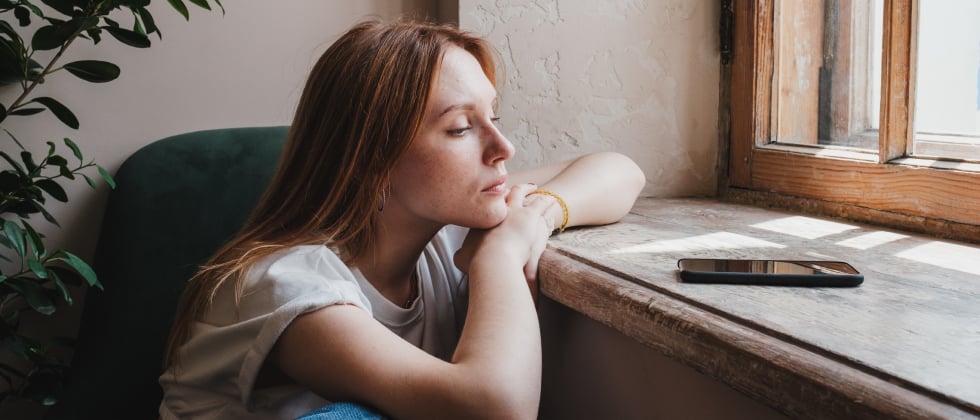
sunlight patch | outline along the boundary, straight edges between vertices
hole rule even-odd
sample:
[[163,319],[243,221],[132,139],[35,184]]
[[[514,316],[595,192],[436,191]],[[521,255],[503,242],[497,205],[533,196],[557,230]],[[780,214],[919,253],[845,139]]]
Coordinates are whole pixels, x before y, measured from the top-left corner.
[[972,247],[941,242],[931,242],[926,244],[909,249],[896,254],[897,257],[905,258],[911,260],[936,266],[942,268],[946,268],[980,276],[980,249]]
[[618,249],[610,252],[614,254],[683,252],[711,250],[737,249],[752,248],[786,248],[783,245],[747,236],[726,232],[717,232],[708,234],[679,239],[675,239],[651,242]]
[[887,243],[906,238],[909,236],[896,233],[879,231],[877,232],[872,232],[837,242],[837,245],[864,250],[879,246]]
[[752,227],[803,238],[808,239],[814,239],[843,232],[848,230],[857,229],[855,226],[802,216],[792,216],[759,223],[751,226]]

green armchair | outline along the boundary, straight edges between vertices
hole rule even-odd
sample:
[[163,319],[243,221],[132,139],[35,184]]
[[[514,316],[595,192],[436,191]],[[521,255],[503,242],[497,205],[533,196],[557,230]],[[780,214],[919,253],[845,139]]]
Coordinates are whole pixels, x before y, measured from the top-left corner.
[[162,139],[146,146],[129,157],[116,173],[117,188],[110,193],[93,266],[105,287],[104,291],[90,290],[86,296],[78,339],[67,383],[60,401],[45,414],[47,419],[156,418],[163,391],[156,380],[162,370],[161,359],[179,295],[196,268],[240,228],[262,193],[274,170],[288,127],[257,127],[200,131]]

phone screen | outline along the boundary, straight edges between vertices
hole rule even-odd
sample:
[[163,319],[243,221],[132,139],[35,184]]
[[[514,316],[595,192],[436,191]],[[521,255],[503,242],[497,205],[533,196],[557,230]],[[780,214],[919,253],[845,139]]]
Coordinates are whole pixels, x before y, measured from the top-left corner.
[[737,260],[715,259],[681,259],[679,263],[679,268],[685,271],[708,272],[741,273],[799,275],[827,274],[832,275],[850,275],[859,274],[857,270],[847,263],[832,261],[801,261],[779,260]]

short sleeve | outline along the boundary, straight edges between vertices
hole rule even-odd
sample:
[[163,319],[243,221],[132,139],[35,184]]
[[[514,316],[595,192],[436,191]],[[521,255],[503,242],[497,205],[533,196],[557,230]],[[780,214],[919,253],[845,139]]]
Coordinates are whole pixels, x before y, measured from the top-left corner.
[[238,309],[238,323],[255,323],[255,337],[244,356],[238,378],[238,386],[244,403],[249,403],[255,379],[269,353],[286,327],[298,316],[335,304],[347,304],[357,306],[371,314],[371,304],[361,290],[353,273],[331,250],[322,246],[305,246],[294,248],[287,254],[273,256],[271,262],[257,264],[248,274]]

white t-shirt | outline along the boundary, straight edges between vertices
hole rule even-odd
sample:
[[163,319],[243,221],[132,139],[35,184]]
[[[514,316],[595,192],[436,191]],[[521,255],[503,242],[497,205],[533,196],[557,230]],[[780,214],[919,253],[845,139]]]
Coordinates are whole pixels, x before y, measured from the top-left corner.
[[179,351],[180,365],[175,377],[171,370],[164,372],[159,381],[165,392],[159,413],[163,419],[214,419],[221,418],[250,419],[269,419],[294,418],[329,402],[304,388],[294,385],[253,389],[253,384],[268,354],[282,332],[297,316],[334,304],[350,304],[361,308],[401,337],[433,355],[448,361],[454,351],[466,312],[466,283],[463,275],[453,264],[453,254],[462,245],[467,229],[448,225],[439,232],[427,246],[416,265],[421,296],[407,309],[387,301],[363,276],[359,270],[350,268],[328,247],[315,245],[299,246],[278,252],[263,259],[251,267],[244,280],[244,289],[239,306],[234,305],[234,286],[220,288],[208,312],[203,319],[193,324],[190,339]]

